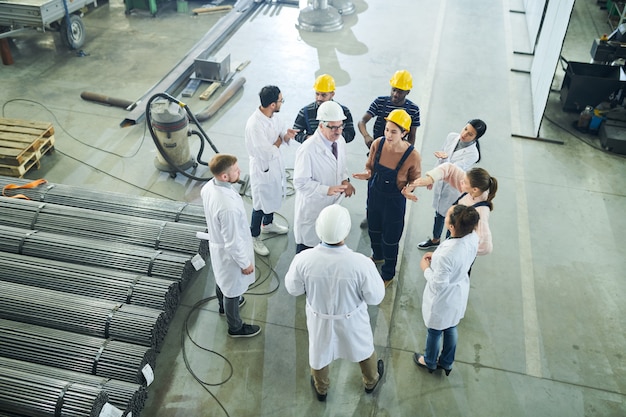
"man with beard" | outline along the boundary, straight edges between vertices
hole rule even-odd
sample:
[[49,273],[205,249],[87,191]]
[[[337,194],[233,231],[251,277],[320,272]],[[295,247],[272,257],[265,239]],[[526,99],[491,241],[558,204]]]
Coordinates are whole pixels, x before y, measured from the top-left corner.
[[[323,103],[334,99],[335,91],[335,81],[333,77],[327,74],[323,74],[316,78],[313,88],[315,92],[315,101],[302,108],[297,115],[293,128],[300,131],[295,135],[295,140],[301,143],[313,135],[318,126],[317,113],[319,106]],[[346,118],[344,121],[344,126],[342,135],[347,143],[351,142],[354,139],[355,133],[352,115],[346,106],[341,105],[344,114]]]
[[261,104],[249,118],[245,128],[245,142],[249,157],[249,173],[253,207],[250,227],[254,245],[254,251],[261,256],[266,256],[270,253],[260,237],[261,232],[281,235],[288,233],[288,228],[273,222],[274,213],[280,209],[285,192],[286,180],[285,169],[282,155],[279,149],[283,144],[288,144],[298,131],[286,128],[277,115],[284,101],[281,91],[278,87],[270,85],[262,88],[259,94]]
[[201,188],[201,194],[207,225],[207,233],[209,242],[210,258],[216,282],[216,294],[221,315],[226,315],[229,336],[237,338],[255,336],[261,332],[260,326],[243,323],[238,311],[245,301],[242,295],[255,280],[253,243],[246,221],[246,213],[241,196],[233,189],[232,184],[237,183],[241,172],[235,156],[226,154],[216,154],[208,164],[214,178]]

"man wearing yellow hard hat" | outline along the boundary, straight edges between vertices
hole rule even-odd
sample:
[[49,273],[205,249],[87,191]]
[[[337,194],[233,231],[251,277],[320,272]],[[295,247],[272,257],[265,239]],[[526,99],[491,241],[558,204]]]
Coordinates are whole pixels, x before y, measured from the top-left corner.
[[[299,112],[294,123],[294,129],[299,131],[294,138],[301,143],[313,134],[319,125],[317,118],[318,107],[324,102],[333,100],[335,93],[335,81],[333,77],[327,74],[323,74],[317,77],[313,86],[315,93],[315,101],[302,108]],[[346,118],[344,121],[344,126],[342,135],[347,143],[351,142],[355,136],[355,132],[352,115],[346,106],[341,105],[344,114]]]
[[[415,144],[416,129],[420,126],[420,111],[418,106],[406,98],[413,86],[412,75],[406,70],[400,70],[395,72],[390,80],[391,92],[389,96],[381,96],[376,98],[371,104],[369,108],[358,124],[359,131],[363,136],[366,144],[369,148],[374,140],[384,135],[385,119],[391,111],[398,109],[403,109],[409,114],[412,120],[410,129],[406,139],[411,145]],[[365,125],[374,117],[376,118],[373,129],[373,135],[369,135]]]

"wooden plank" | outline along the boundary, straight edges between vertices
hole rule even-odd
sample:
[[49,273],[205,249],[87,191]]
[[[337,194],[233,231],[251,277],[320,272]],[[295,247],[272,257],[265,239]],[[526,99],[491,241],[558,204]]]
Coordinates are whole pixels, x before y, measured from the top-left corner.
[[54,141],[53,137],[54,129],[51,123],[16,119],[0,118],[0,165],[7,166],[23,166],[33,158],[33,152],[35,152],[50,139]]
[[42,140],[36,150],[23,153],[22,158],[22,163],[16,164],[14,159],[10,164],[0,163],[0,175],[12,176],[20,178],[33,167],[40,168],[41,157],[45,154],[54,149],[54,143],[55,141],[54,136],[49,136],[51,137]]
[[[9,126],[15,126],[23,128],[27,128],[40,130],[44,130],[44,136],[49,136],[54,134],[54,129],[52,123],[47,122],[31,121],[18,119],[0,118],[0,131],[5,129],[10,129]],[[19,129],[16,131],[20,131]]]
[[220,86],[220,82],[213,82],[199,97],[200,100],[208,100],[215,92]]

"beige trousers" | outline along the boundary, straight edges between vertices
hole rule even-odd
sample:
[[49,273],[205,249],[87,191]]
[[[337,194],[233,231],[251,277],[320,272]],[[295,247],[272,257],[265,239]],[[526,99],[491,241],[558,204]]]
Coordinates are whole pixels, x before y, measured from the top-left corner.
[[[377,356],[375,350],[374,353],[368,358],[360,362],[359,363],[361,370],[363,383],[367,389],[370,389],[377,384],[379,378],[377,366]],[[313,377],[315,388],[318,393],[322,395],[327,394],[330,383],[329,376],[329,364],[321,369],[317,370],[311,368],[311,374]]]

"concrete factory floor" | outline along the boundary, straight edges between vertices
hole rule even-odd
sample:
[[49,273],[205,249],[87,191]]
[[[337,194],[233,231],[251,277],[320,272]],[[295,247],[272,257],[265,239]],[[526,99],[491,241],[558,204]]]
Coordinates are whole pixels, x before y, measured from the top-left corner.
[[[263,3],[222,46],[217,55],[231,53],[231,69],[249,59],[250,63],[235,77],[246,77],[246,84],[216,115],[202,125],[220,152],[237,154],[245,174],[249,167],[243,137],[245,121],[258,105],[258,91],[266,84],[278,84],[285,98],[280,117],[291,124],[300,108],[314,99],[312,85],[317,74],[330,73],[337,81],[336,100],[349,107],[358,121],[376,96],[389,94],[389,78],[397,69],[409,69],[416,83],[408,98],[420,105],[422,121],[416,145],[423,158],[423,171],[431,168],[448,131],[459,131],[469,118],[484,118],[489,128],[482,142],[482,166],[500,181],[491,218],[494,251],[474,263],[468,311],[459,326],[459,341],[454,373],[429,375],[413,365],[413,352],[424,350],[426,331],[420,312],[424,284],[416,245],[431,234],[433,215],[431,192],[418,189],[419,203],[409,203],[399,274],[379,307],[369,307],[377,352],[387,368],[382,383],[372,395],[364,394],[358,365],[339,360],[331,365],[331,386],[326,404],[317,401],[309,383],[308,346],[303,299],[288,295],[282,281],[296,249],[292,233],[266,240],[271,256],[256,259],[258,282],[249,292],[241,316],[264,329],[259,336],[248,339],[227,338],[225,319],[217,314],[213,277],[210,267],[205,267],[187,290],[160,354],[143,417],[278,416],[626,416],[626,282],[624,157],[600,150],[597,138],[572,132],[571,124],[579,115],[561,111],[558,92],[564,72],[559,64],[540,132],[542,138],[564,141],[563,145],[516,137],[511,134],[533,136],[529,75],[512,69],[530,70],[532,57],[512,53],[529,49],[523,15],[509,11],[522,8],[522,0],[427,1],[423,0],[354,0],[356,14],[345,17],[345,28],[334,33],[310,33],[297,31],[298,7]],[[155,147],[143,123],[121,129],[127,110],[80,100],[84,90],[134,101],[163,79],[223,14],[195,16],[177,12],[175,2],[162,4],[155,18],[144,10],[125,15],[123,2],[116,0],[90,11],[84,18],[87,37],[82,56],[61,46],[57,33],[25,33],[10,42],[15,64],[0,67],[2,117],[49,121],[55,126],[56,151],[44,157],[40,169],[27,172],[26,177],[88,188],[199,203],[202,184],[179,175],[173,179],[154,168]],[[595,0],[578,0],[575,6],[562,54],[568,61],[589,62],[592,40],[611,30]],[[347,245],[369,256],[369,237],[358,225],[365,214],[366,183],[353,180],[358,194],[342,203],[352,211],[353,225]],[[348,147],[350,172],[363,169],[366,149],[359,133]],[[280,212],[286,224],[293,222],[294,198],[289,196]],[[210,103],[197,99],[206,84],[186,103],[198,114]],[[297,143],[284,151],[291,168]],[[201,165],[194,174],[207,177],[209,171]],[[205,161],[214,154],[207,148]]]

